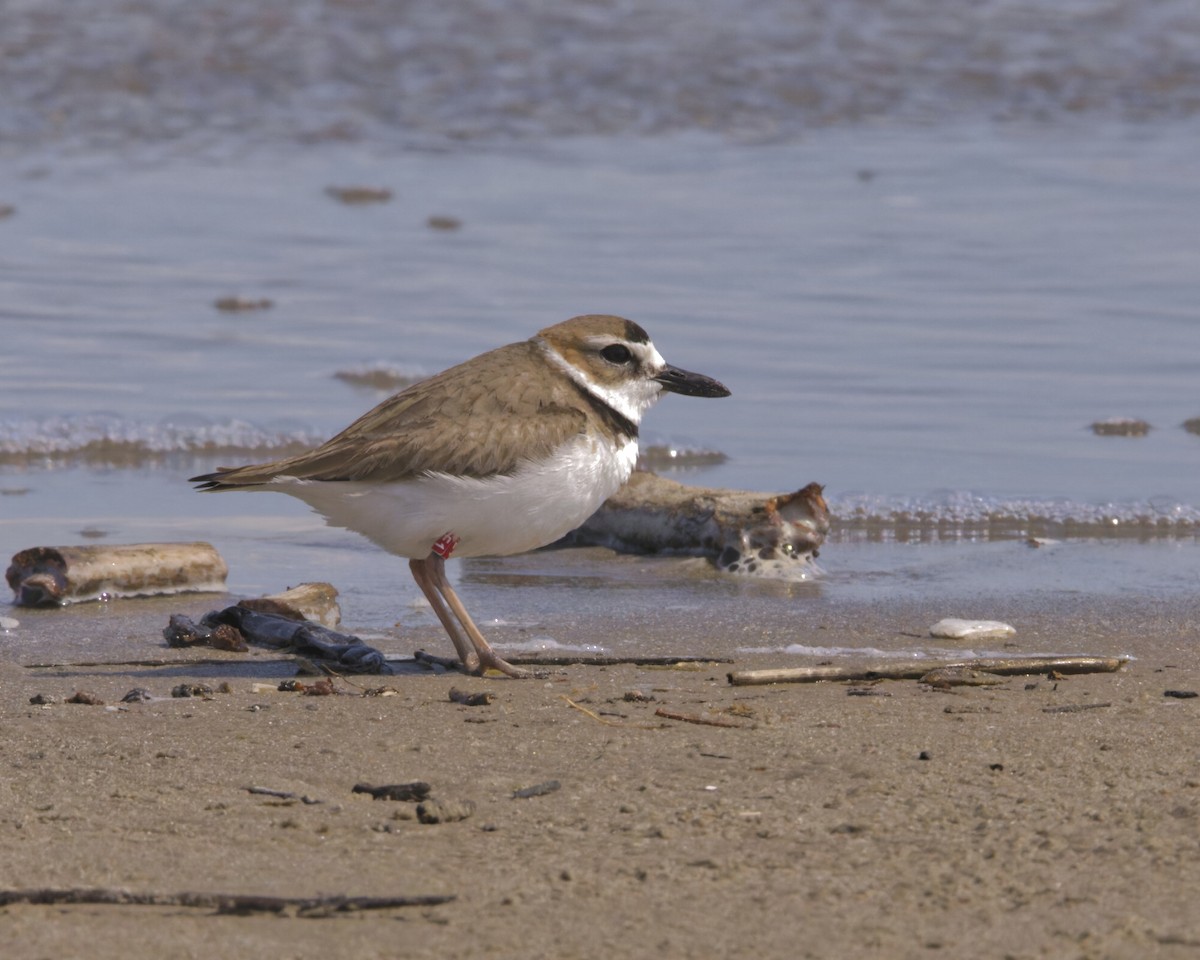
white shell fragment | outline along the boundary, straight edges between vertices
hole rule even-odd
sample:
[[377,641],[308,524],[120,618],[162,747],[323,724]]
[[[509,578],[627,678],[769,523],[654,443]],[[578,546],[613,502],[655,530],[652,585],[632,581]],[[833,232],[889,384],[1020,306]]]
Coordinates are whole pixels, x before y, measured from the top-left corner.
[[19,627],[19,621],[13,618],[0,616],[0,630],[5,631],[14,630]]
[[931,637],[958,640],[1003,639],[1016,635],[1016,629],[1009,624],[997,621],[960,619],[956,618],[945,618],[933,625],[929,630]]

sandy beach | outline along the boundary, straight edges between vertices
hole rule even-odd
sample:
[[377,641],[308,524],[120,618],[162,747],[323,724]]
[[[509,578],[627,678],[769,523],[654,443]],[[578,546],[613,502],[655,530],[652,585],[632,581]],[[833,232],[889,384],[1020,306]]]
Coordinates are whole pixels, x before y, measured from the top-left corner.
[[[245,956],[464,957],[845,957],[849,956],[1166,957],[1193,955],[1200,945],[1194,893],[1200,886],[1200,782],[1194,735],[1200,701],[1163,694],[1200,690],[1200,667],[1186,603],[1164,604],[1156,616],[1117,603],[1040,618],[1066,651],[1139,654],[1117,674],[1011,677],[996,685],[937,690],[914,681],[730,686],[728,670],[797,665],[800,658],[773,655],[681,668],[569,666],[527,682],[425,671],[338,680],[334,696],[276,690],[296,672],[286,661],[228,656],[229,666],[33,669],[10,662],[0,667],[0,721],[4,725],[0,886],[6,890],[108,889],[159,895],[450,897],[446,902],[344,912],[225,913],[211,906],[12,903],[1,908],[7,956],[108,958]],[[470,815],[451,822],[421,823],[414,802],[375,800],[354,786],[428,782],[430,801]],[[837,627],[847,641],[867,639],[880,625],[866,613]],[[174,698],[171,688],[191,681],[211,686],[211,697]],[[493,693],[489,704],[469,706],[450,700],[450,690]],[[132,687],[146,688],[156,700],[120,703]],[[105,705],[63,702],[81,690]]]

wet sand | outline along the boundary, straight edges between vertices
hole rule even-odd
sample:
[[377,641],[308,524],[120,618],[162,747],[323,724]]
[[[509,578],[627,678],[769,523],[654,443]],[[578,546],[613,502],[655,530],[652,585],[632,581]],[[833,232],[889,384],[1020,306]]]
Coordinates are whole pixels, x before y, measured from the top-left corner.
[[[1200,691],[1200,663],[1188,604],[1178,600],[1151,616],[1117,602],[1041,616],[1039,632],[1056,634],[1062,651],[1137,654],[1118,674],[1011,678],[996,686],[937,691],[912,681],[732,687],[727,670],[799,664],[801,658],[773,655],[690,669],[570,666],[534,682],[417,672],[337,683],[338,696],[314,696],[272,689],[295,671],[283,661],[145,669],[0,667],[2,889],[120,888],[140,893],[391,896],[449,895],[451,903],[326,916],[227,915],[194,906],[14,905],[0,907],[8,956],[161,957],[265,956],[444,957],[839,957],[856,956],[1167,957],[1191,955],[1200,945],[1200,783],[1195,736],[1200,700],[1164,696],[1164,690]],[[426,780],[434,799],[475,804],[467,820],[431,825],[416,821],[414,803],[374,800],[352,787]],[[880,619],[864,611],[837,625],[838,640],[863,643],[878,634]],[[206,699],[171,699],[171,687],[191,680],[229,688]],[[467,707],[449,700],[450,689],[493,692],[489,705]],[[134,685],[163,699],[112,707]],[[79,689],[94,693],[109,706],[63,703]],[[513,792],[554,780],[561,788],[524,799]],[[659,709],[728,724],[719,726],[662,718]],[[250,793],[251,785],[295,794],[317,803]],[[394,694],[363,697],[361,688],[382,685]],[[28,703],[38,693],[59,699],[48,707]]]

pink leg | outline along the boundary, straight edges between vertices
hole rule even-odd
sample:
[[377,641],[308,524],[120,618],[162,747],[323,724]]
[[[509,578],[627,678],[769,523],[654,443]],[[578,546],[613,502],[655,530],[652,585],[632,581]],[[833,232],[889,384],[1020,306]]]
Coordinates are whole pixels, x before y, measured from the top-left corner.
[[[445,575],[443,557],[434,551],[424,561],[412,560],[409,565],[414,568],[414,576],[434,607],[457,649],[467,671],[481,673],[490,667],[512,677],[531,677],[530,672],[509,664],[495,652],[474,623]],[[416,564],[422,564],[422,574],[428,578],[430,588],[441,596],[436,604],[428,589],[415,572]],[[474,649],[466,652],[455,635],[459,628],[465,633]],[[443,614],[446,605],[450,609]],[[458,620],[452,627],[452,620]]]
[[[450,638],[467,672],[479,672],[479,657],[468,638],[464,636],[457,622],[440,595],[429,567],[429,560],[411,559],[410,570],[415,581],[422,591]],[[441,558],[431,554],[430,558],[442,563]]]

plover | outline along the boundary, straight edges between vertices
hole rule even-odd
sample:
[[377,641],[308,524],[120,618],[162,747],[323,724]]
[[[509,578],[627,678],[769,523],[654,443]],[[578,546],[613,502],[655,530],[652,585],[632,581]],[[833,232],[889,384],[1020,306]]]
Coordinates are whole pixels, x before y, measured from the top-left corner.
[[474,623],[445,575],[446,558],[512,555],[550,544],[583,522],[629,478],[636,462],[639,421],[664,391],[699,397],[727,397],[730,391],[714,379],[667,365],[641,325],[609,315],[584,315],[546,328],[530,339],[494,349],[403,390],[378,405],[327,442],[306,453],[268,463],[221,469],[191,479],[203,490],[274,490],[300,498],[333,525],[354,530],[389,552],[409,558],[411,572],[452,641],[465,669],[476,673],[492,668],[514,677],[526,674],[497,655]]

